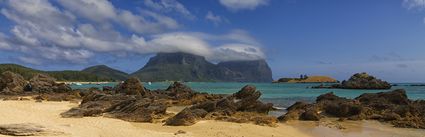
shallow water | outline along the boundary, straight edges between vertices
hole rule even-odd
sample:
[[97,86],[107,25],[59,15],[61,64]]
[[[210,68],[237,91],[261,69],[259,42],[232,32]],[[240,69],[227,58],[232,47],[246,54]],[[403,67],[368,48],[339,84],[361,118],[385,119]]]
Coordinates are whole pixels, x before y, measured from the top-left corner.
[[[350,98],[354,98],[364,93],[373,93],[385,91],[391,91],[389,90],[361,90],[339,89],[311,89],[310,87],[319,85],[321,84],[306,84],[284,83],[234,83],[212,82],[186,82],[185,84],[189,86],[193,89],[200,92],[204,92],[218,94],[230,94],[234,93],[238,91],[244,86],[249,84],[254,85],[263,93],[261,99],[266,102],[274,103],[277,107],[287,107],[291,105],[297,101],[314,101],[315,98],[320,95],[329,92],[333,92],[338,96]],[[398,89],[405,89],[409,98],[413,100],[421,99],[425,99],[425,86],[408,86],[414,84],[420,84],[418,83],[397,83],[398,86],[394,86],[391,90]],[[144,82],[145,87],[152,90],[155,89],[166,89],[172,82],[155,82],[150,85]],[[100,88],[104,86],[114,86],[118,83],[109,83],[100,85],[92,84],[87,84],[79,86],[73,85],[72,88],[79,88],[98,87]]]

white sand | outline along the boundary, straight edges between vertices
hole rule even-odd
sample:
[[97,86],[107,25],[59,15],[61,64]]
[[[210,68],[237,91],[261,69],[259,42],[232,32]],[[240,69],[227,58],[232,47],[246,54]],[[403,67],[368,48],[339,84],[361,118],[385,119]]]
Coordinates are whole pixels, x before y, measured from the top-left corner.
[[[36,123],[45,126],[49,129],[65,133],[63,136],[92,137],[177,137],[249,137],[305,137],[309,136],[299,130],[287,125],[281,124],[277,128],[271,127],[259,126],[251,124],[241,124],[225,122],[209,121],[202,121],[192,126],[182,127],[178,127],[164,126],[160,123],[155,124],[147,123],[133,123],[115,119],[100,117],[72,118],[61,118],[59,114],[77,105],[67,102],[47,102],[37,103],[33,101],[0,101],[0,124]],[[185,134],[174,135],[179,129],[188,132]]]

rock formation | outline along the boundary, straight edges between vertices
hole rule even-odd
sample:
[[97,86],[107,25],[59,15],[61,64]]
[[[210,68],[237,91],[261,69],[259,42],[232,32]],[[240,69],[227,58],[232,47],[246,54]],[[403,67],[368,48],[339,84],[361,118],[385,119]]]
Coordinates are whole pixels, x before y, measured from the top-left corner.
[[311,88],[331,88],[350,89],[391,89],[392,85],[387,82],[376,78],[364,72],[362,73],[357,73],[352,76],[351,76],[349,80],[345,80],[340,84],[335,84],[331,86],[326,86],[322,85],[314,87]]
[[[105,92],[98,90],[94,90],[85,95],[79,106],[61,114],[64,117],[105,116],[135,122],[158,122],[171,115],[165,112],[168,106],[193,105],[185,109],[174,116],[166,120],[166,125],[172,125],[176,126],[185,125],[192,125],[201,119],[211,119],[235,122],[252,122],[261,125],[274,125],[277,121],[276,117],[267,116],[268,111],[272,110],[272,104],[264,104],[258,100],[261,94],[254,86],[247,86],[243,88],[238,92],[232,95],[225,97],[222,95],[215,95],[196,92],[182,83],[176,82],[171,85],[165,90],[160,90],[150,91],[144,88],[139,81],[130,79],[119,86],[117,94],[111,94],[111,92]],[[145,94],[136,94],[136,90],[128,91],[130,89],[144,89]]]
[[420,128],[425,128],[425,101],[412,101],[407,98],[405,91],[400,89],[388,92],[372,93],[365,93],[354,99],[347,99],[336,96],[332,93],[323,94],[316,98],[316,102],[311,104],[300,102],[296,103],[287,109],[289,111],[278,119],[282,121],[295,120],[300,120],[317,121],[324,117],[336,117],[342,120],[346,119],[351,120],[377,120],[391,123],[392,124],[397,127]]
[[196,55],[185,53],[178,52],[180,53],[158,53],[157,56],[151,58],[145,66],[141,69],[130,75],[140,78],[143,81],[165,81],[169,80],[178,81],[222,81],[245,82],[272,82],[272,73],[266,61],[264,60],[244,61],[240,61],[222,62],[216,65],[209,62],[204,57]]
[[125,83],[120,83],[116,88],[116,93],[122,93],[128,95],[133,95],[146,96],[150,93],[147,92],[142,84],[138,78],[132,77],[130,78],[123,82]]
[[36,74],[34,77],[29,80],[30,85],[32,86],[32,90],[33,92],[44,93],[49,93],[53,92],[58,93],[64,93],[72,91],[71,87],[63,83],[56,83],[56,79],[46,74]]
[[24,91],[24,87],[26,83],[25,79],[20,75],[9,71],[5,71],[7,72],[3,72],[0,77],[0,92],[3,94],[16,94],[21,93]]
[[198,121],[204,119],[211,119],[242,123],[253,122],[260,125],[272,125],[277,122],[276,118],[267,115],[268,112],[273,109],[273,104],[264,104],[258,100],[262,93],[258,91],[257,92],[255,86],[245,86],[238,92],[232,95],[219,100],[213,101],[208,101],[185,109],[179,113],[177,115],[166,120],[166,125],[179,126],[189,126],[194,124]]

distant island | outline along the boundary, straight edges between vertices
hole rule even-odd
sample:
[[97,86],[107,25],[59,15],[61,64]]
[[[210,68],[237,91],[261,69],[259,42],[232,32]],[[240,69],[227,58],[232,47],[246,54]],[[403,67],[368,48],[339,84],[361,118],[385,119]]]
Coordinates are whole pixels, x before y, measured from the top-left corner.
[[327,76],[313,76],[301,75],[300,78],[281,78],[276,81],[273,81],[273,83],[338,83],[338,81],[334,78]]
[[352,76],[347,80],[345,80],[340,83],[329,86],[321,85],[313,87],[311,88],[319,88],[338,89],[391,89],[392,87],[392,85],[388,82],[377,78],[365,72],[361,72],[363,73],[357,73]]
[[40,73],[49,75],[60,81],[98,82],[101,81],[122,81],[131,77],[136,77],[145,82],[174,81],[184,81],[207,82],[272,82],[272,71],[265,60],[232,61],[220,62],[218,64],[214,64],[208,61],[204,57],[187,53],[178,52],[176,53],[159,53],[148,61],[146,65],[137,71],[131,74],[103,65],[98,65],[89,67],[82,70],[47,71],[39,70],[15,64],[0,64],[0,73],[8,71],[20,74],[26,79],[30,79],[36,74]]

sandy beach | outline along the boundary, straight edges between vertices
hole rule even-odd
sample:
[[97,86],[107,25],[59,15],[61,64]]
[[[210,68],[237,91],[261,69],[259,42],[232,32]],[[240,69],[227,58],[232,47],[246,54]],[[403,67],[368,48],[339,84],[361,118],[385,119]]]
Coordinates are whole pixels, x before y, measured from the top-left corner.
[[[250,124],[244,124],[215,121],[202,121],[192,126],[180,126],[176,127],[170,126],[163,126],[162,123],[140,123],[128,122],[116,119],[101,117],[69,118],[61,118],[59,114],[79,104],[66,102],[44,102],[38,103],[34,101],[0,101],[0,125],[7,124],[13,124],[30,123],[44,126],[48,129],[60,133],[56,135],[45,135],[48,136],[67,136],[90,137],[184,137],[317,137],[356,137],[360,136],[365,137],[425,137],[425,130],[419,129],[394,128],[389,125],[374,121],[356,121],[338,122],[338,125],[346,129],[338,129],[331,121],[336,121],[334,120],[315,122],[293,121],[285,124],[281,123],[276,127],[261,126]],[[176,134],[179,130],[187,132],[182,134]],[[171,108],[170,112],[178,110],[180,108]]]
[[[277,127],[273,127],[259,126],[251,124],[240,124],[227,122],[207,121],[202,121],[192,126],[185,127],[183,126],[176,127],[168,126],[164,126],[160,123],[150,124],[152,123],[136,123],[128,122],[116,119],[101,117],[69,118],[61,118],[59,114],[77,105],[76,103],[62,102],[47,102],[37,103],[34,101],[0,101],[0,125],[5,124],[34,123],[44,126],[49,129],[60,132],[64,132],[60,136],[96,137],[176,137],[174,136],[183,137],[252,137],[308,137],[309,135],[305,134],[299,130],[287,125],[280,125]],[[184,131],[187,133],[175,135],[174,134],[180,130]]]

